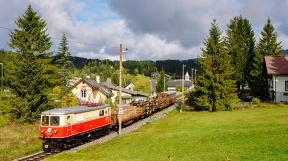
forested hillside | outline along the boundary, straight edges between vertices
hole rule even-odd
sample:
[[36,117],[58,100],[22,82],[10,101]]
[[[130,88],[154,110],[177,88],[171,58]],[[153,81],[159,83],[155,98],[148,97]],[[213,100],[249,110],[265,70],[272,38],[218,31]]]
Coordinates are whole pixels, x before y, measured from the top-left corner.
[[[163,67],[163,69],[167,74],[177,76],[181,76],[182,74],[182,65],[185,64],[185,71],[191,72],[192,68],[197,68],[197,59],[190,59],[186,60],[161,60],[157,61],[147,60],[143,60],[139,61],[133,60],[124,61],[123,64],[124,67],[129,74],[143,74],[146,76],[151,76],[151,73],[159,71],[161,71]],[[101,65],[105,64],[113,67],[116,71],[119,67],[119,61],[104,60],[94,59],[90,59],[79,57],[75,57],[71,56],[70,59],[76,69],[83,69],[85,66],[90,68],[94,68]],[[57,60],[57,57],[54,57],[54,61]]]

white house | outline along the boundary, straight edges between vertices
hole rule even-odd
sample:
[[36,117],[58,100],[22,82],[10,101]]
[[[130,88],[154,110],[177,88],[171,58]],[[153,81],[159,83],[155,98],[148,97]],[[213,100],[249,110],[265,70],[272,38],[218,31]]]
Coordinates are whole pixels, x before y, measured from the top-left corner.
[[268,89],[270,97],[274,102],[288,102],[288,57],[282,56],[265,56],[265,61],[266,69],[268,76],[268,83],[269,87]]
[[135,85],[132,83],[129,84],[129,85],[124,88],[132,91],[134,91]]
[[112,97],[112,93],[106,88],[102,86],[94,80],[84,79],[80,79],[79,81],[74,84],[71,88],[72,93],[77,97],[79,104],[82,104],[101,103],[101,104],[105,102],[105,100],[111,97]]
[[185,76],[185,80],[189,81],[191,79],[189,77],[191,76],[187,73],[189,72],[186,72]]

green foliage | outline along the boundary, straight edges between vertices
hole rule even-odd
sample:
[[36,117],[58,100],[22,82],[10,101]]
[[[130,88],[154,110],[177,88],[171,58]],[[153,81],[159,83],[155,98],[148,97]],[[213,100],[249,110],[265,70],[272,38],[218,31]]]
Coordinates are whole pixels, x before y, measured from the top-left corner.
[[182,86],[180,85],[176,85],[176,91],[181,92],[182,92]]
[[151,73],[156,71],[156,66],[155,62],[149,60],[137,61],[132,60],[128,60],[123,62],[123,67],[129,71],[126,71],[130,74],[134,74],[135,75],[140,74],[144,74],[146,76],[151,76]]
[[62,92],[66,91],[66,89],[69,77],[69,70],[71,69],[71,65],[72,65],[70,60],[69,59],[69,58],[71,55],[69,51],[68,42],[67,38],[66,37],[65,33],[63,33],[61,41],[59,45],[59,48],[56,56],[58,57],[57,63],[58,69],[59,67],[60,78],[60,82],[62,90]]
[[230,110],[232,109],[231,99],[232,101],[233,97],[231,95],[234,89],[234,82],[231,78],[233,72],[233,68],[231,64],[232,59],[230,54],[227,53],[224,46],[225,46],[223,38],[221,38],[221,32],[216,23],[216,20],[214,20],[210,29],[208,38],[204,42],[205,47],[202,51],[202,55],[199,61],[199,63],[203,72],[202,75],[198,76],[197,85],[195,90],[189,94],[191,95],[188,103],[192,106],[197,110],[204,110],[208,108],[209,111]]
[[150,78],[144,75],[139,75],[139,74],[135,76],[136,75],[126,74],[122,77],[124,78],[123,81],[125,86],[130,85],[128,84],[133,83],[135,85],[134,90],[137,91],[143,92],[145,93],[149,93],[150,91]]
[[259,42],[257,45],[256,49],[256,53],[253,59],[252,66],[251,64],[252,69],[250,73],[251,74],[251,78],[250,87],[254,93],[258,96],[263,100],[267,100],[269,96],[268,92],[267,75],[265,69],[264,55],[265,56],[276,56],[283,55],[283,52],[281,44],[282,43],[277,40],[277,34],[274,28],[270,19],[268,19],[266,24],[265,25],[261,34]]
[[[229,54],[233,57],[232,62],[235,72],[233,75],[236,81],[238,89],[238,92],[243,92],[244,87],[246,84],[250,79],[251,62],[253,58],[254,54],[255,42],[254,33],[252,29],[251,25],[248,19],[242,18],[242,16],[241,16],[233,18],[234,19],[230,20],[230,24],[228,25],[227,36],[227,43],[226,43]],[[239,88],[242,87],[241,89]]]
[[255,97],[252,99],[252,103],[257,105],[261,103],[260,99]]
[[165,91],[164,86],[165,86],[164,83],[164,79],[167,79],[165,77],[165,73],[163,69],[162,69],[160,73],[160,77],[157,83],[156,90],[157,92],[161,92]]
[[228,158],[232,161],[282,161],[287,160],[288,128],[288,110],[287,105],[280,107],[269,104],[270,108],[257,109],[237,110],[230,112],[219,112],[215,113],[201,112],[180,112],[174,111],[168,114],[166,117],[154,122],[145,125],[144,127],[133,132],[113,139],[105,143],[91,146],[73,153],[69,152],[65,152],[49,157],[47,161],[65,161],[78,160],[93,161],[93,160],[102,161],[169,161],[168,156],[174,161],[222,161]]
[[5,76],[8,81],[9,79],[9,86],[17,96],[13,101],[13,106],[10,111],[12,119],[18,119],[27,122],[32,122],[39,117],[39,113],[47,109],[54,108],[48,101],[47,94],[54,81],[55,73],[51,72],[55,69],[50,63],[51,62],[49,50],[51,46],[51,42],[50,39],[46,33],[47,30],[45,21],[29,6],[22,17],[19,17],[16,22],[17,28],[10,33],[10,47],[16,50],[16,54],[15,59],[7,61],[5,65],[8,69]]

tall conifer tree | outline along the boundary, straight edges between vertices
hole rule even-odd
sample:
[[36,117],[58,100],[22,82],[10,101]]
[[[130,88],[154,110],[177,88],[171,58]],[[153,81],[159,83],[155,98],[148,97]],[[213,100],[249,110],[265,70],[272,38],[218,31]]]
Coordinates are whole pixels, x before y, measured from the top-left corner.
[[59,68],[60,72],[61,80],[60,78],[62,90],[65,90],[67,86],[69,74],[69,71],[71,67],[70,55],[68,43],[65,33],[63,33],[61,41],[59,45],[59,47],[57,55],[58,57],[57,64]]
[[157,81],[157,85],[156,88],[157,92],[161,92],[165,91],[164,86],[165,73],[163,69],[162,69],[160,73],[160,77],[158,83]]
[[232,63],[234,67],[235,71],[234,78],[236,80],[237,84],[238,92],[240,92],[241,93],[243,89],[247,82],[251,82],[250,81],[251,62],[255,53],[254,50],[255,46],[255,42],[254,33],[251,26],[250,21],[240,16],[237,17],[233,18],[228,26],[227,35],[227,48],[229,53],[232,57],[233,58]]
[[234,89],[234,82],[231,78],[233,72],[233,68],[231,64],[232,59],[225,48],[224,40],[221,36],[221,32],[216,23],[216,20],[214,20],[210,29],[208,38],[204,42],[205,47],[202,49],[202,53],[201,57],[199,61],[200,66],[203,72],[198,78],[195,92],[192,92],[190,98],[192,98],[189,103],[200,110],[208,107],[209,111],[230,110],[232,106],[232,98],[231,94]]
[[258,96],[263,100],[269,99],[268,98],[268,91],[267,76],[265,71],[264,56],[278,56],[283,55],[283,52],[281,44],[282,43],[277,40],[277,32],[276,32],[270,19],[268,18],[267,22],[266,23],[263,28],[258,44],[257,44],[255,56],[253,58],[252,66],[251,64],[252,69],[250,73],[252,80],[250,84],[250,87],[254,93]]
[[23,16],[18,18],[16,21],[17,28],[10,33],[10,47],[16,51],[17,56],[14,62],[15,66],[14,71],[11,71],[10,76],[10,87],[15,91],[17,98],[12,102],[15,102],[15,106],[10,110],[16,119],[21,119],[27,122],[31,122],[38,117],[40,112],[48,108],[47,89],[50,85],[48,81],[49,74],[45,73],[47,68],[46,63],[49,63],[49,50],[51,46],[51,42],[49,37],[46,32],[47,30],[45,21],[34,11],[30,5],[29,5]]

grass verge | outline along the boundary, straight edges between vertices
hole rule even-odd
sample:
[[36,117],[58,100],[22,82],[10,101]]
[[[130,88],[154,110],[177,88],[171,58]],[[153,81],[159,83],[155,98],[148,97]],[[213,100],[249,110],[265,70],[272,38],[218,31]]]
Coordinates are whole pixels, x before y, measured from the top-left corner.
[[231,160],[236,161],[249,160],[253,161],[258,160],[264,161],[277,160],[288,160],[288,105],[267,105],[266,103],[265,108],[259,108],[242,110],[238,110],[230,112],[186,112],[180,113],[175,111],[171,113],[165,118],[148,124],[135,132],[121,136],[103,144],[99,145],[94,145],[75,153],[65,152],[47,159],[48,161],[61,160],[69,160],[85,161],[89,160],[106,161],[165,161],[169,160],[176,161],[214,161]]
[[6,119],[2,116],[0,116],[0,160],[2,161],[11,160],[27,155],[37,152],[41,150],[41,141],[39,138],[39,124],[27,124],[15,123],[9,124],[5,121]]

